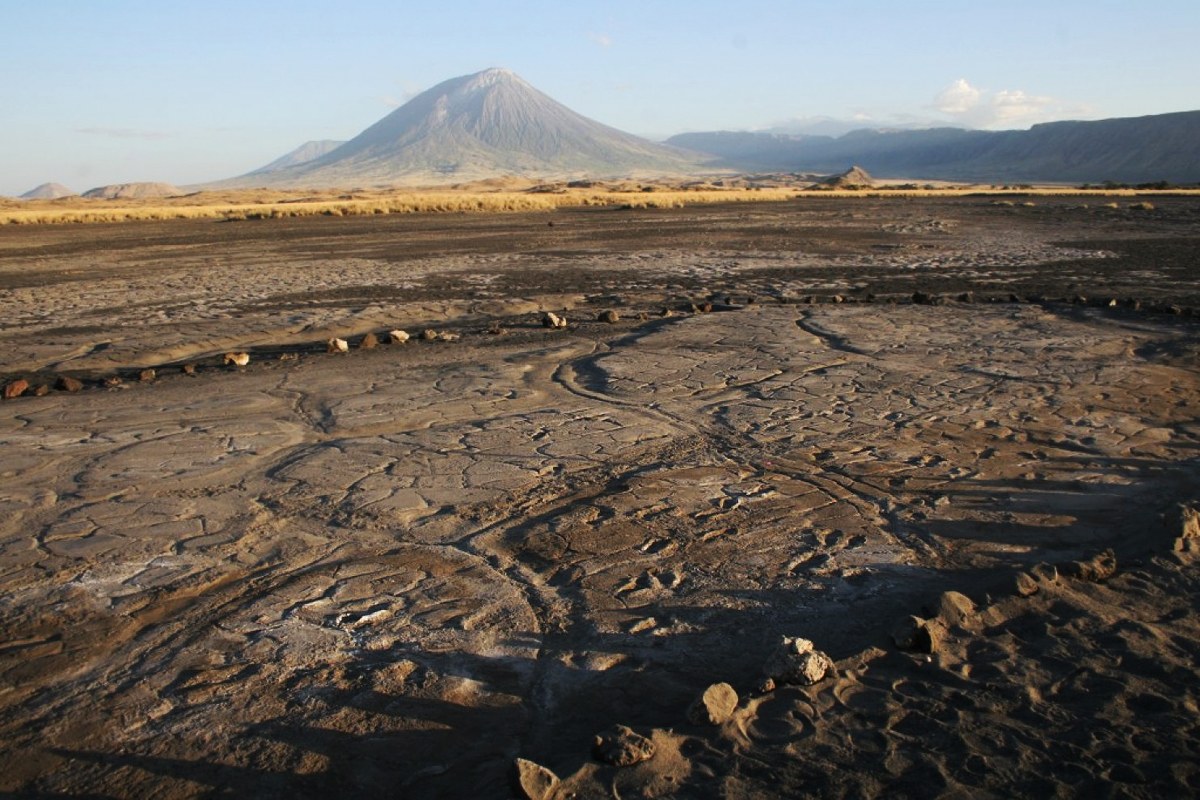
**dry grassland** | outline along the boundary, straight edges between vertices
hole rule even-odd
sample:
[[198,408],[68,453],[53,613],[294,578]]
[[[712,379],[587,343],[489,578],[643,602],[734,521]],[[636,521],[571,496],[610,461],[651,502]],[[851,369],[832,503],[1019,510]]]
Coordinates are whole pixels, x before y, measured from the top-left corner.
[[312,216],[357,216],[377,214],[552,211],[560,207],[611,206],[634,208],[675,208],[693,204],[740,202],[775,202],[804,198],[949,197],[971,195],[1006,197],[1050,196],[1117,197],[1200,194],[1200,190],[1141,191],[1135,190],[1082,190],[1074,188],[1047,188],[1012,190],[975,188],[895,189],[842,189],[810,191],[797,187],[777,188],[746,187],[685,189],[669,187],[578,189],[539,189],[523,191],[510,190],[496,191],[457,190],[358,192],[351,194],[274,191],[202,192],[177,197],[140,200],[86,200],[76,197],[47,201],[6,202],[0,205],[0,224],[94,223],[188,219],[256,220]]

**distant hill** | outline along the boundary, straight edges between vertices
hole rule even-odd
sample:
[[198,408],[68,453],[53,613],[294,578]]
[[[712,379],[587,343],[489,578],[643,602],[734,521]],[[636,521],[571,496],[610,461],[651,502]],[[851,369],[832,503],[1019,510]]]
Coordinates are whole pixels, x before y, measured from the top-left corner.
[[345,143],[345,141],[337,140],[313,140],[306,143],[264,166],[249,173],[246,175],[259,175],[307,163],[328,153]]
[[820,181],[821,185],[838,188],[870,187],[874,185],[874,178],[859,166],[853,166],[842,173],[831,176]]
[[832,172],[854,162],[877,176],[1001,182],[1026,181],[1097,182],[1108,180],[1136,183],[1163,180],[1179,183],[1200,182],[1200,110],[1142,117],[1080,122],[1057,122],[1041,124],[1024,131],[986,131],[945,128],[922,130],[859,130],[837,137],[731,132],[691,133],[670,138],[668,144],[713,155],[710,165],[743,170]]
[[99,187],[84,192],[82,197],[92,199],[138,199],[177,196],[185,193],[180,189],[167,183],[143,182],[139,183],[116,184]]
[[44,183],[25,193],[19,196],[19,199],[29,200],[48,199],[55,199],[73,196],[77,193],[62,185],[57,183],[49,182],[51,183]]
[[689,174],[697,169],[702,157],[630,135],[582,116],[543,94],[508,69],[491,69],[479,73],[448,80],[422,93],[346,143],[307,162],[252,173],[205,186],[209,187],[265,186],[283,188],[346,187],[401,184],[458,182],[507,175],[548,178],[597,177],[628,177]]

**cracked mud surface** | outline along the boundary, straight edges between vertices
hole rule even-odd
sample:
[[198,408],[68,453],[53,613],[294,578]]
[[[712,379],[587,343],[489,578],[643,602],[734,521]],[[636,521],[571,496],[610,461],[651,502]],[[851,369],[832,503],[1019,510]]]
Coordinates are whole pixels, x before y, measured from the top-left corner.
[[[563,778],[562,796],[635,797],[1162,795],[1200,790],[1197,585],[1189,554],[1172,554],[1161,513],[1195,497],[1200,429],[1200,287],[1194,274],[1200,203],[1166,198],[1153,213],[1081,207],[1068,197],[1014,210],[970,198],[929,202],[845,200],[662,211],[571,210],[552,214],[163,224],[0,230],[0,373],[51,386],[59,374],[83,378],[86,389],[4,401],[0,418],[0,790],[35,796],[307,796],[506,797],[516,756],[547,766]],[[895,623],[951,589],[971,597],[979,612],[955,621],[931,656],[896,651],[888,637]],[[838,662],[837,673],[817,685],[754,693],[780,635],[807,637]],[[635,767],[607,767],[589,758],[592,737],[618,723],[652,738],[658,753]],[[421,341],[326,356],[325,339],[394,329],[457,331],[459,342]],[[688,723],[686,708],[709,685],[725,680],[742,698],[732,719],[716,728]],[[1120,570],[1104,584],[1049,577],[1034,566],[1085,560],[1112,547]],[[917,290],[979,300],[927,306],[906,302]],[[1015,574],[1039,575],[1033,597],[1013,594]],[[221,352],[250,351],[246,369],[219,367]],[[565,313],[567,331],[541,329],[542,310]],[[623,315],[615,326],[593,321],[607,307]]]

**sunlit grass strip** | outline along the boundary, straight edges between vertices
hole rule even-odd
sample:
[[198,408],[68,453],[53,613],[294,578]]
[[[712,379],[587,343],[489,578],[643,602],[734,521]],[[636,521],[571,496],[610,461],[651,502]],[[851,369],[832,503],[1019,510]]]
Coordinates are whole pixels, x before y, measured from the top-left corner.
[[0,224],[94,223],[191,219],[265,219],[321,215],[334,216],[357,216],[378,214],[552,211],[557,208],[575,206],[619,206],[635,208],[672,208],[694,203],[765,201],[779,201],[796,197],[797,190],[759,190],[622,192],[600,192],[549,194],[532,194],[523,192],[469,193],[425,193],[366,199],[275,202],[247,204],[146,205],[87,208],[11,209],[0,211]]
[[79,201],[90,207],[64,207],[60,201],[50,208],[11,208],[0,210],[0,224],[39,224],[100,223],[202,219],[253,220],[313,216],[354,216],[423,213],[508,212],[552,211],[560,207],[611,206],[630,208],[676,208],[694,204],[741,202],[776,202],[794,199],[849,198],[995,196],[1046,196],[1125,197],[1152,195],[1198,195],[1200,190],[1083,190],[1064,187],[1014,190],[969,188],[826,190],[803,190],[795,188],[765,188],[685,191],[679,190],[658,190],[650,192],[607,191],[571,191],[560,193],[498,192],[424,192],[351,199],[267,201],[247,203],[149,204],[114,203],[101,205],[94,201]]

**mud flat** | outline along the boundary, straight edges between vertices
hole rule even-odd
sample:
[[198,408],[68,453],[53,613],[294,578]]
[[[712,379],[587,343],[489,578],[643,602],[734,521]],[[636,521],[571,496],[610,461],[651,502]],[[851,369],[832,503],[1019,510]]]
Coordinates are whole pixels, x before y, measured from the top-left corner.
[[[1152,210],[1089,208],[1073,198],[1039,199],[1032,208],[964,198],[926,201],[833,200],[662,210],[577,209],[538,214],[156,223],[0,230],[0,375],[29,388],[0,405],[0,790],[26,796],[196,797],[235,792],[251,796],[484,797],[634,797],[1188,795],[1200,790],[1198,524],[1181,506],[1200,500],[1200,282],[1195,278],[1200,202],[1166,198]],[[809,639],[830,663],[811,684],[779,665],[781,637]],[[227,351],[249,354],[246,367],[224,364]],[[546,311],[567,318],[566,328],[543,327]],[[350,352],[326,353],[329,339],[345,338]],[[391,329],[412,334],[406,344],[386,344]]]

